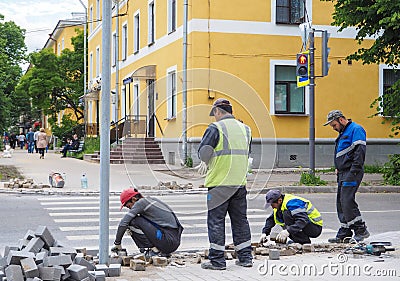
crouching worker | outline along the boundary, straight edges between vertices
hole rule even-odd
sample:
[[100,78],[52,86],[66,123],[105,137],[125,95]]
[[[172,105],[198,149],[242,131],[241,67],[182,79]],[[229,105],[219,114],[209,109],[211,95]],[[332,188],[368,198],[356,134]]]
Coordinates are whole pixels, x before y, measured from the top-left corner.
[[123,217],[119,224],[116,235],[114,246],[111,251],[116,252],[122,248],[121,243],[124,233],[129,229],[133,240],[141,252],[145,252],[146,259],[156,255],[168,256],[179,247],[181,240],[181,235],[183,228],[176,216],[170,207],[158,199],[150,197],[143,197],[137,189],[130,188],[123,191],[120,196],[121,208],[125,207],[129,209],[128,213]]
[[277,224],[284,228],[276,237],[275,241],[279,243],[286,243],[288,236],[294,243],[307,244],[311,243],[310,237],[315,238],[321,234],[323,222],[321,215],[318,210],[314,207],[310,201],[301,197],[290,194],[283,194],[278,190],[270,190],[266,195],[266,208],[272,205],[273,213],[267,219],[260,238],[260,243],[264,243],[268,241],[267,237],[270,233],[272,228]]

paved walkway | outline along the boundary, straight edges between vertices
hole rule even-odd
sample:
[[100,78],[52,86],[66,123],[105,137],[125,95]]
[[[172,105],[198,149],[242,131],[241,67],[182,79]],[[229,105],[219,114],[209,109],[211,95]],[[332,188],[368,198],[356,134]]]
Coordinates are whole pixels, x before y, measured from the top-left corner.
[[[25,178],[32,178],[36,184],[49,184],[48,177],[51,172],[58,172],[65,175],[65,188],[52,188],[45,192],[66,193],[98,193],[100,189],[100,164],[80,160],[73,158],[61,158],[61,154],[50,151],[45,155],[45,159],[39,159],[39,153],[28,154],[26,150],[15,149],[12,158],[0,158],[0,165],[13,165],[17,167]],[[131,186],[135,186],[145,193],[194,192],[207,192],[202,186],[205,178],[200,177],[195,170],[171,165],[121,164],[110,164],[110,175],[109,192],[118,193]],[[335,176],[333,173],[321,174],[321,179],[328,181],[328,186],[318,187],[310,187],[298,186],[300,175],[300,169],[276,169],[272,172],[267,170],[255,170],[253,174],[248,176],[248,189],[252,192],[266,192],[266,188],[280,188],[288,192],[302,193],[309,192],[336,192]],[[387,187],[380,187],[376,184],[382,182],[382,176],[378,174],[365,174],[362,187],[360,187],[360,192],[397,192],[399,188]],[[176,184],[183,186],[190,185],[194,188],[181,190],[171,189],[158,190],[159,183]],[[88,181],[88,189],[82,189],[80,182],[82,174],[86,174]]]

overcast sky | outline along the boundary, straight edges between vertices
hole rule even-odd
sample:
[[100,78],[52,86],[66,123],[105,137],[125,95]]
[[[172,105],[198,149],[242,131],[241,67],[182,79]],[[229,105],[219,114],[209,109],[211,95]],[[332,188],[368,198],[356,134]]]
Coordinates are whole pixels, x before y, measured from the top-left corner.
[[[43,48],[50,34],[54,29],[59,20],[68,19],[72,19],[72,12],[83,13],[84,9],[79,0],[0,0],[0,14],[4,15],[4,21],[13,21],[22,28],[26,30],[26,35],[25,42],[30,52]],[[81,1],[87,6],[87,0]]]

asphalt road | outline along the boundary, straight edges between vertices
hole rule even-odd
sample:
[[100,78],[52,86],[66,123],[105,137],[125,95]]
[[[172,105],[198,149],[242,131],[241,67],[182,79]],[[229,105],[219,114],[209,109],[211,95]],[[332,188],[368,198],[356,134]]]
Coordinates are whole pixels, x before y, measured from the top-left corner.
[[[85,207],[85,202],[90,201],[83,198],[79,200],[73,196],[48,197],[41,195],[28,195],[0,194],[0,212],[1,216],[0,223],[0,255],[6,245],[18,245],[18,240],[23,238],[28,229],[35,230],[38,225],[46,225],[52,232],[56,239],[62,241],[65,245],[73,247],[82,247],[86,244],[96,245],[98,239],[94,234],[98,233],[97,227],[93,225],[93,232],[88,231],[91,229],[89,218],[97,224],[98,215],[91,213],[86,213],[85,208],[98,208],[97,202],[92,202],[90,207]],[[395,231],[400,231],[400,193],[383,194],[369,194],[363,193],[356,196],[371,235]],[[204,248],[208,246],[204,204],[205,194],[199,195],[182,195],[164,196],[160,198],[167,202],[177,213],[180,219],[184,220],[185,232],[184,245],[191,248],[195,247]],[[337,229],[339,225],[336,214],[335,203],[336,194],[304,194],[300,196],[310,199],[323,215],[325,229],[331,230],[330,235]],[[264,195],[254,197],[249,196],[248,205],[248,214],[252,232],[253,241],[257,240],[264,220],[271,213],[271,209],[264,211]],[[110,233],[110,240],[112,240],[116,225],[124,213],[114,212],[119,210],[116,197],[113,204],[114,228]],[[68,226],[61,222],[64,217],[69,221]],[[67,206],[58,202],[71,201]],[[77,207],[71,207],[76,201]],[[62,209],[66,214],[60,213]],[[90,199],[96,201],[96,197]],[[230,237],[227,242],[231,241]],[[227,237],[229,233],[227,229]]]

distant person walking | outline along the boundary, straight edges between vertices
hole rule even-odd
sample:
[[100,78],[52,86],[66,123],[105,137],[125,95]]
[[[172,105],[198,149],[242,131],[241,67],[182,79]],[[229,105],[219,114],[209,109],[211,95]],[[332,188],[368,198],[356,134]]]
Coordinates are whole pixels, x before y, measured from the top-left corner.
[[35,152],[38,153],[37,140],[38,142],[38,136],[40,132],[40,129],[37,129],[34,133],[34,142]]
[[21,133],[18,137],[18,138],[20,149],[24,149],[25,141],[25,137],[24,133]]
[[15,133],[11,133],[10,138],[10,145],[12,149],[15,149],[17,140],[17,137]]
[[37,146],[39,151],[40,157],[40,159],[44,159],[44,152],[48,144],[47,141],[47,136],[45,132],[44,128],[40,128],[40,134],[39,132],[38,137]]
[[[327,242],[336,243],[343,243],[345,238],[349,238],[353,237],[357,242],[362,241],[370,236],[365,223],[362,218],[358,205],[355,200],[355,196],[364,174],[364,165],[366,150],[366,131],[359,125],[346,118],[340,110],[331,110],[327,116],[327,121],[324,126],[329,125],[339,134],[335,142],[335,155],[334,162],[336,170],[338,186],[336,203],[338,216],[341,226],[338,231],[335,238],[330,238]],[[352,232],[354,230],[354,237]]]
[[28,153],[33,153],[34,147],[34,133],[31,127],[29,130],[29,131],[26,136],[26,140],[28,145]]

